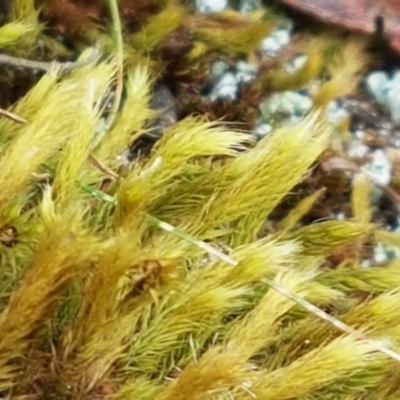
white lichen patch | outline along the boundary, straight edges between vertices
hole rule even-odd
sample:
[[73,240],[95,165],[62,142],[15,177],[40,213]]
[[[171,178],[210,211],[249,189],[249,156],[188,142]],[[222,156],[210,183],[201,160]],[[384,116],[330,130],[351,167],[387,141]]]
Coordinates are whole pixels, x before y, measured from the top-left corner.
[[391,117],[396,125],[400,124],[400,71],[395,72],[391,78],[386,72],[380,71],[375,71],[367,76],[366,80],[365,80],[367,88],[374,98],[389,111]]

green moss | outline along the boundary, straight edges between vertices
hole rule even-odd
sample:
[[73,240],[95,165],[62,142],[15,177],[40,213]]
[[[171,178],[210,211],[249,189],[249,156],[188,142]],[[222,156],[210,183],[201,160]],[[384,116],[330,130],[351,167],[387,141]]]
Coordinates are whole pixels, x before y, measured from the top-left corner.
[[[56,65],[38,79],[9,111],[27,120],[26,124],[0,118],[0,389],[13,398],[84,399],[192,399],[243,398],[278,399],[397,398],[398,362],[383,352],[388,348],[398,352],[400,336],[398,312],[400,275],[398,262],[385,267],[360,268],[361,249],[348,255],[343,248],[350,246],[357,250],[374,237],[395,247],[397,236],[386,234],[370,223],[369,186],[361,177],[355,184],[352,200],[353,220],[304,225],[302,219],[324,192],[317,189],[279,220],[271,218],[273,212],[310,171],[322,153],[331,147],[333,128],[323,119],[324,100],[344,91],[342,86],[365,65],[362,57],[341,75],[336,58],[328,56],[333,42],[318,37],[321,52],[317,67],[281,81],[270,71],[277,88],[300,86],[319,74],[340,84],[299,123],[278,129],[257,143],[246,133],[239,132],[201,116],[187,116],[169,129],[150,151],[127,166],[122,155],[133,141],[143,136],[147,120],[155,115],[149,106],[155,75],[152,62],[161,62],[156,50],[165,37],[181,24],[191,30],[207,54],[223,49],[232,56],[253,51],[257,42],[271,27],[254,16],[248,19],[230,13],[210,18],[194,16],[176,4],[172,14],[160,7],[139,32],[129,32],[125,39],[138,46],[127,56],[123,70],[114,55],[78,69],[62,73]],[[6,24],[0,30],[0,45],[36,43],[40,25],[29,26],[36,11],[30,2],[20,0]],[[105,107],[117,77],[123,83],[124,98],[109,126],[104,130]],[[334,270],[326,268],[325,259],[342,250],[344,262]],[[321,310],[368,335],[370,341],[348,328],[332,324]],[[111,37],[106,37],[105,51],[111,51]],[[151,63],[142,55],[152,50]],[[167,28],[161,30],[159,24],[166,19]]]

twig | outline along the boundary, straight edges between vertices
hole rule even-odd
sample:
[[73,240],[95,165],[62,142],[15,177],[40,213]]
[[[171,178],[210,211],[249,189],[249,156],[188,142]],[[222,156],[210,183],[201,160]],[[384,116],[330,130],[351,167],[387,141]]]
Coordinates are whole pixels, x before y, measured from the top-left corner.
[[5,54],[0,54],[0,65],[12,66],[16,68],[35,70],[48,71],[52,68],[56,67],[63,72],[67,72],[68,71],[86,66],[98,60],[101,55],[100,46],[95,46],[93,50],[91,55],[84,60],[72,62],[46,62],[30,60],[22,58],[12,56]]
[[[237,261],[206,243],[197,239],[185,232],[165,222],[150,214],[146,214],[146,218],[151,225],[156,226],[179,237],[184,240],[204,250],[208,253],[221,260],[229,264],[234,266],[239,265]],[[117,201],[114,197],[107,194],[90,186],[77,182],[78,186],[83,190],[101,200],[112,204],[117,206]]]
[[40,182],[49,181],[53,176],[52,174],[48,173],[32,173],[31,175],[33,180]]
[[387,355],[398,362],[400,362],[400,354],[397,353],[378,341],[369,338],[363,333],[355,329],[336,318],[299,296],[283,287],[272,280],[265,278],[262,281],[279,293],[305,308],[307,310],[323,320],[331,324],[343,332],[359,340],[367,342],[383,353]]
[[26,124],[27,122],[27,120],[11,112],[0,108],[0,115],[1,115],[17,123],[22,124]]
[[217,258],[233,266],[237,266],[239,262],[234,259],[223,253],[212,246],[208,244],[203,241],[201,241],[185,232],[149,214],[146,214],[147,219],[151,224],[160,228],[164,230],[172,233],[184,240],[204,250],[208,253]]
[[119,179],[119,175],[105,164],[100,160],[92,154],[90,154],[88,158],[88,159],[91,163],[93,165],[110,178],[115,181]]
[[358,166],[353,162],[340,157],[332,157],[322,163],[322,168],[327,171],[337,170],[341,171],[345,171],[353,173],[358,173],[362,172],[369,178],[372,183],[386,194],[396,208],[397,212],[400,213],[400,195],[388,185],[384,185],[378,182],[374,176],[367,170]]

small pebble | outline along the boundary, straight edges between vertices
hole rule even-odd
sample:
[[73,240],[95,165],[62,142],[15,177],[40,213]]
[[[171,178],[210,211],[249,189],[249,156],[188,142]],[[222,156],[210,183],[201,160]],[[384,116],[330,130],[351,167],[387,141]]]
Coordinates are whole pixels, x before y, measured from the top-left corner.
[[355,140],[352,140],[348,147],[347,151],[347,155],[351,158],[356,158],[360,159],[365,157],[369,154],[370,150],[370,148],[361,141],[357,139],[353,139]]
[[391,79],[387,73],[381,71],[377,71],[368,75],[365,81],[368,90],[379,103],[388,109],[393,120],[396,124],[400,124],[400,71],[395,72]]
[[391,82],[391,86],[388,92],[388,100],[389,110],[393,119],[396,124],[400,123],[400,72],[396,72],[398,73],[395,73],[393,78]]
[[348,112],[344,107],[340,105],[338,101],[334,100],[328,104],[327,109],[327,117],[330,122],[336,125],[339,124],[345,120],[349,117],[349,113]]
[[384,264],[384,263],[388,261],[390,257],[389,256],[388,252],[382,244],[378,243],[374,248],[373,255],[373,262],[378,265]]
[[262,7],[262,2],[259,0],[241,0],[239,5],[239,9],[240,13],[245,14],[243,15],[249,14]]
[[343,212],[337,212],[333,214],[334,219],[335,219],[339,221],[345,221],[347,219],[345,213]]
[[228,7],[228,0],[196,0],[196,7],[198,12],[203,13],[215,13],[220,12],[224,10]]
[[310,111],[313,105],[313,101],[308,95],[295,91],[284,91],[275,93],[260,104],[260,108],[264,121],[267,122],[276,115],[283,115],[288,122],[294,122],[298,120],[309,111]]
[[308,58],[307,56],[303,54],[299,54],[294,57],[287,62],[285,66],[285,69],[287,73],[292,74],[303,68],[306,63]]
[[231,100],[231,101],[236,99],[238,91],[238,80],[235,73],[230,72],[226,72],[216,84],[211,93],[210,98],[213,101],[220,99]]
[[236,68],[237,70],[236,74],[237,80],[241,83],[247,83],[254,79],[255,78],[257,69],[256,66],[244,61],[239,61],[237,64]]
[[379,149],[371,153],[372,157],[372,161],[363,168],[373,180],[378,184],[384,186],[388,185],[390,183],[392,174],[392,168],[391,164],[384,151]]
[[253,130],[253,133],[257,139],[261,139],[267,135],[273,130],[273,126],[271,124],[265,123],[258,123]]
[[211,78],[214,82],[214,83],[218,81],[229,69],[230,68],[228,64],[224,61],[220,60],[216,60],[218,61],[213,62],[210,68],[210,72]]
[[261,51],[267,56],[276,56],[280,52],[289,44],[291,37],[293,26],[289,21],[285,21],[261,42]]
[[390,80],[387,73],[381,71],[377,71],[368,75],[365,80],[368,91],[374,96],[377,101],[383,105],[387,105],[387,99],[388,91],[390,87]]

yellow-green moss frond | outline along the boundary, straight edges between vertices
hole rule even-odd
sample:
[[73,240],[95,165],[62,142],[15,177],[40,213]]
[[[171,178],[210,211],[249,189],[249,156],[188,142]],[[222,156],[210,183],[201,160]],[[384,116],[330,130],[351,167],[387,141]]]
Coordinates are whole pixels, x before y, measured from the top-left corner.
[[[252,311],[242,319],[233,324],[224,344],[210,349],[197,361],[190,364],[183,370],[178,379],[171,384],[159,398],[164,399],[182,398],[184,393],[188,399],[207,398],[207,394],[211,393],[228,392],[231,386],[244,386],[251,378],[249,373],[250,359],[263,347],[268,345],[269,340],[274,337],[279,326],[279,320],[295,303],[271,289],[266,294]],[[293,271],[286,273],[278,274],[276,281],[293,291],[304,293],[307,289],[305,283],[313,278],[315,271],[310,270],[307,274],[304,270],[300,273]]]
[[247,53],[257,49],[262,39],[273,29],[274,25],[273,21],[264,21],[246,17],[232,10],[228,10],[221,13],[209,16],[195,16],[190,18],[186,23],[187,26],[196,38],[206,43],[212,49],[217,49],[225,53]]
[[[169,34],[182,30],[185,40],[194,41],[192,49],[181,55],[180,67],[191,69],[206,66],[218,52],[233,55],[254,50],[277,21],[274,15],[266,22],[263,9],[246,17],[232,11],[211,15],[193,14],[178,0],[144,1],[128,10],[126,2],[119,3],[126,19],[126,31],[139,28],[123,45],[116,0],[112,0],[114,36],[118,38],[118,68],[114,58],[61,74],[55,69],[44,75],[10,110],[28,121],[24,125],[0,118],[0,392],[6,396],[69,399],[237,399],[246,398],[304,400],[394,397],[399,373],[390,357],[400,360],[400,330],[396,309],[400,301],[399,261],[367,269],[361,267],[371,237],[397,248],[397,233],[384,233],[371,224],[370,185],[364,176],[355,176],[352,198],[353,219],[349,221],[327,220],[308,225],[302,219],[322,196],[324,189],[302,194],[306,197],[279,222],[282,201],[303,183],[324,150],[331,147],[332,127],[326,123],[323,107],[312,111],[297,124],[283,126],[256,142],[250,134],[235,131],[201,117],[190,116],[171,126],[145,153],[128,155],[129,144],[142,136],[157,112],[150,110],[151,88],[159,78],[180,88],[182,76],[156,52]],[[324,104],[356,83],[366,61],[352,39],[339,49],[337,37],[324,36],[296,38],[277,58],[273,68],[254,79],[269,89],[300,88],[313,79],[318,106]],[[8,24],[0,29],[0,45],[17,44],[33,53],[40,27],[33,0],[15,0]],[[100,41],[111,55],[115,51],[113,37],[105,31],[83,35]],[[95,22],[106,21],[106,6],[92,1]],[[305,56],[305,64],[296,70],[287,58],[299,53]],[[66,55],[45,42],[45,55],[52,58]],[[83,2],[74,3],[75,10],[87,9]],[[118,101],[112,101],[115,82]],[[124,71],[123,58],[132,69]],[[71,37],[72,47],[81,46]],[[123,103],[118,102],[124,85]],[[12,394],[3,392],[14,385]]]
[[296,226],[300,221],[312,208],[318,200],[322,197],[326,190],[325,188],[321,188],[310,195],[301,200],[293,209],[289,211],[288,215],[281,221],[280,220],[279,226],[282,231],[289,231],[296,227]]
[[391,249],[398,249],[400,246],[400,233],[398,232],[389,232],[382,229],[378,229],[374,231],[377,241],[379,242]]
[[113,364],[122,357],[123,352],[133,339],[132,333],[135,329],[135,323],[139,325],[145,311],[153,306],[154,300],[151,296],[144,296],[139,297],[141,301],[135,301],[134,296],[135,282],[124,286],[123,282],[130,275],[140,274],[139,265],[145,261],[146,255],[139,251],[140,232],[121,232],[104,243],[103,251],[99,260],[88,277],[82,289],[85,293],[71,329],[64,335],[62,345],[62,357],[65,361],[58,378],[66,387],[68,383],[66,376],[78,383],[80,392],[87,393],[108,377]]
[[240,150],[245,149],[243,144],[251,140],[247,134],[226,130],[213,123],[208,122],[198,118],[186,118],[167,131],[157,144],[151,156],[142,163],[136,165],[122,183],[118,193],[120,216],[126,219],[128,210],[137,212],[169,192],[172,187],[176,187],[177,182],[172,179],[188,170],[188,163],[208,156],[233,156],[238,155]]
[[[323,308],[327,306],[334,307],[339,310],[344,309],[348,304],[348,300],[343,292],[337,289],[321,284],[314,280],[308,284],[307,289],[307,294],[305,297],[307,301],[318,307]],[[296,306],[293,312],[293,316],[297,317],[301,315],[304,316],[310,313],[309,311],[299,305],[300,306]],[[315,262],[319,267],[321,263]],[[313,262],[311,260],[307,262]]]
[[35,1],[33,0],[16,0],[12,2],[12,10],[11,8],[12,19],[22,19],[29,18],[35,16],[36,16],[37,12],[35,5]]
[[130,380],[116,390],[116,393],[109,396],[109,400],[125,400],[129,398],[135,399],[148,400],[154,400],[157,396],[160,393],[164,390],[164,386],[160,384],[157,384],[154,380],[142,378],[139,378]]
[[[399,290],[397,289],[384,293],[368,301],[363,302],[354,300],[353,304],[347,303],[351,306],[350,310],[336,308],[339,315],[339,319],[347,324],[368,334],[370,337],[384,340],[389,339],[391,347],[399,348],[400,343],[398,337],[400,326],[395,319],[396,309],[399,298]],[[315,347],[329,338],[333,338],[338,336],[340,332],[335,328],[327,326],[320,321],[308,316],[299,325],[299,329],[293,337],[293,341],[290,347],[294,350],[300,345],[302,341],[309,339],[312,343],[309,347]]]
[[124,102],[123,107],[117,118],[114,126],[102,140],[98,148],[95,153],[97,157],[103,161],[108,162],[111,168],[121,163],[115,155],[121,155],[128,147],[142,132],[145,122],[152,117],[154,113],[149,109],[151,81],[148,68],[141,65],[139,65],[129,71],[126,81],[126,98]]
[[[41,111],[43,102],[48,101],[57,84],[59,77],[56,71],[53,70],[42,77],[24,97],[20,101],[10,108],[10,111],[20,116],[28,121],[28,123],[32,121],[37,117],[37,113]],[[2,118],[0,121],[1,142],[4,143],[14,136],[19,135],[24,128],[20,124],[15,124],[12,120]]]
[[[0,328],[3,333],[0,339],[0,387],[4,389],[12,386],[14,377],[23,370],[23,365],[19,364],[32,342],[32,334],[38,330],[44,329],[42,323],[56,305],[59,298],[65,290],[69,282],[94,260],[98,252],[97,241],[85,229],[82,225],[81,216],[73,210],[66,210],[64,214],[56,215],[49,191],[47,191],[44,198],[42,209],[45,228],[40,237],[36,254],[28,271],[19,286],[12,295],[6,308],[0,316]],[[36,341],[40,337],[36,336]]]
[[15,200],[10,203],[1,216],[0,219],[3,223],[0,228],[0,277],[1,287],[0,292],[4,294],[0,302],[0,310],[2,310],[5,301],[8,297],[6,294],[10,292],[16,283],[19,282],[22,276],[35,254],[38,236],[42,228],[41,219],[37,212],[37,207],[35,206],[28,210],[23,210],[27,205],[28,190],[19,194]]
[[[383,293],[369,301],[361,304],[342,318],[349,324],[355,327],[359,327],[363,326],[368,328],[368,332],[375,337],[380,337],[385,338],[390,329],[396,328],[399,329],[399,324],[397,321],[395,316],[398,310],[400,292],[398,288],[397,288],[390,291]],[[397,340],[397,346],[400,344],[399,337]]]
[[400,389],[398,384],[400,376],[400,369],[398,365],[392,366],[390,370],[386,375],[386,379],[382,380],[376,387],[375,390],[371,390],[370,393],[365,396],[365,400],[373,400],[376,398],[388,400],[397,400],[400,396]]
[[[99,262],[90,276],[85,290],[86,294],[82,302],[75,326],[74,331],[74,335],[83,343],[106,323],[109,318],[117,315],[120,304],[119,299],[119,283],[127,271],[133,267],[132,263],[140,263],[140,255],[138,247],[139,238],[136,232],[129,233],[125,232],[120,232],[116,237],[109,239],[106,247]],[[112,264],[112,268],[108,267]]]
[[[386,283],[378,278],[386,277],[381,268],[355,270],[347,269],[347,274],[340,274],[336,271],[324,271],[317,279],[323,282],[329,279],[329,286],[333,288],[337,287],[343,290],[344,294],[349,291],[349,285],[357,293],[357,297],[339,297],[340,302],[331,303],[335,310],[336,316],[347,324],[368,333],[372,337],[376,339],[388,340],[391,348],[397,349],[399,345],[399,326],[394,317],[399,294],[395,275],[392,275],[395,281]],[[337,329],[303,313],[304,319],[285,331],[290,332],[291,339],[282,344],[280,352],[265,360],[267,365],[276,367],[295,359],[297,354],[309,351],[330,339],[337,337],[339,333]],[[378,296],[366,298],[366,294],[371,292],[367,286],[366,282],[370,283],[372,291],[375,289]],[[342,277],[343,285],[339,285],[331,277]],[[360,279],[355,279],[356,275],[365,277],[365,283]],[[398,271],[393,270],[393,274],[397,273],[397,281],[399,276]],[[372,288],[375,283],[377,288]]]
[[[245,227],[247,239],[255,234],[263,220],[293,187],[300,182],[311,165],[326,146],[329,132],[325,125],[318,121],[318,113],[310,116],[297,125],[280,129],[274,132],[261,141],[252,149],[226,166],[224,171],[226,178],[236,176],[237,178],[231,184],[216,191],[203,208],[193,223],[197,226],[214,227],[240,218],[252,222]],[[258,220],[253,220],[254,213],[258,213]]]
[[304,254],[309,256],[313,255],[318,256],[330,254],[333,250],[342,246],[352,244],[356,239],[361,239],[372,233],[373,226],[369,224],[348,222],[348,221],[341,222],[337,221],[325,221],[327,222],[316,223],[312,225],[306,226],[292,233],[284,234],[283,237],[286,240],[297,240],[304,247]]
[[354,178],[353,184],[352,201],[352,205],[354,217],[355,221],[362,223],[368,223],[371,217],[372,211],[370,203],[371,187],[371,183],[368,177],[364,174],[357,174]]
[[64,337],[63,343],[61,347],[63,362],[62,366],[58,372],[58,376],[54,377],[64,389],[68,388],[69,382],[73,381],[75,384],[74,390],[78,397],[82,396],[94,389],[100,384],[107,382],[111,373],[113,366],[121,357],[126,347],[125,340],[128,334],[132,329],[132,319],[126,316],[117,316],[109,317],[103,325],[98,325],[95,332],[83,342],[75,343],[74,338],[68,335]]
[[330,43],[324,41],[324,37],[304,37],[297,45],[296,50],[306,58],[305,61],[301,67],[297,68],[290,67],[287,59],[281,59],[277,67],[276,67],[266,71],[260,77],[265,86],[269,87],[275,90],[294,90],[303,88],[319,75],[323,69],[324,65],[324,54]]
[[13,45],[18,45],[19,41],[24,39],[27,36],[35,33],[35,27],[28,23],[24,21],[17,21],[15,22],[9,23],[1,27],[0,28],[0,46],[1,48]]
[[[164,194],[158,191],[159,199],[153,212],[158,213],[160,208],[164,215],[173,215],[177,218],[185,217],[185,230],[202,235],[208,231],[220,228],[221,224],[233,221],[242,215],[245,222],[237,221],[237,226],[242,225],[234,234],[245,231],[248,238],[252,238],[255,232],[266,216],[281,200],[293,186],[300,182],[313,162],[325,148],[330,130],[318,120],[318,115],[313,115],[298,125],[284,128],[272,134],[248,151],[233,159],[214,163],[201,162],[185,165],[185,148],[190,131],[186,132],[184,137],[178,139],[179,126],[176,131],[168,132],[164,141],[150,159],[154,168],[160,168],[158,175],[150,165],[142,185],[148,185],[151,190],[159,178],[167,174],[169,165],[167,159],[162,167],[162,157],[174,159],[172,166],[176,164],[175,175],[181,174],[179,180],[171,181],[172,186],[163,186]],[[216,131],[214,137],[207,137],[197,130],[197,135],[203,146],[210,146],[216,141],[225,137],[224,142],[234,148],[241,148],[239,139],[249,140],[248,136],[232,132],[222,135]],[[172,153],[177,146],[178,140],[182,140],[176,155]],[[164,155],[162,149],[168,145],[168,154]],[[193,151],[197,150],[198,155],[205,154],[193,147]],[[225,155],[234,155],[236,152],[230,151]],[[197,145],[192,138],[193,146]]]
[[104,98],[111,83],[114,71],[114,67],[113,63],[106,64],[104,63],[96,67],[84,68],[71,74],[70,85],[76,85],[79,102],[75,107],[74,120],[70,120],[70,136],[66,143],[62,153],[60,162],[58,165],[53,186],[53,193],[60,207],[65,206],[66,202],[74,196],[79,189],[76,185],[76,181],[84,178],[82,171],[90,152],[101,114],[102,101]]
[[359,82],[362,77],[362,73],[365,69],[369,59],[365,50],[365,41],[352,39],[348,41],[343,45],[338,45],[332,60],[328,63],[327,70],[328,80],[319,87],[313,97],[316,105],[325,105],[335,98],[348,95],[352,93],[357,89]]
[[233,268],[226,266],[224,268],[229,268],[229,272],[224,281],[235,286],[243,286],[254,283],[265,277],[271,277],[278,273],[291,268],[292,264],[296,259],[300,249],[297,243],[293,242],[278,242],[269,238],[265,238],[247,245],[241,246],[235,249],[232,255],[239,263],[237,267]]
[[250,375],[251,365],[242,366],[242,355],[240,351],[235,352],[234,348],[227,356],[222,347],[218,346],[210,349],[207,353],[204,354],[199,362],[193,362],[187,366],[177,379],[167,386],[156,398],[156,400],[190,400],[210,398],[213,393],[216,396],[223,394],[228,391],[230,386],[235,385],[240,385],[241,382],[245,382]]
[[[327,344],[309,352],[303,356],[286,366],[273,371],[262,371],[251,386],[250,389],[253,394],[259,398],[282,400],[287,399],[298,398],[314,391],[334,382],[340,378],[359,372],[377,363],[382,363],[382,356],[377,353],[373,345],[369,343],[356,340],[350,337],[341,337]],[[246,395],[240,395],[236,398],[246,398]]]
[[[236,257],[239,261],[238,267],[233,267],[221,262],[211,262],[188,273],[185,278],[181,278],[172,292],[165,295],[160,303],[161,308],[157,310],[158,320],[157,324],[151,323],[138,334],[131,346],[127,360],[127,370],[145,368],[149,374],[158,365],[167,371],[172,370],[174,366],[184,365],[192,359],[193,353],[189,342],[202,344],[219,331],[224,317],[237,310],[250,307],[249,299],[253,293],[250,285],[267,276],[273,276],[276,271],[288,269],[290,264],[296,257],[296,247],[293,243],[279,244],[263,240],[251,249],[243,248],[237,252]],[[181,348],[174,346],[177,341]],[[171,360],[175,360],[175,365]]]
[[32,49],[36,48],[36,41],[43,28],[43,24],[39,22],[39,13],[34,0],[14,0],[12,4],[10,16],[11,23],[17,23],[22,24],[29,28],[29,34],[20,37],[15,51],[17,55],[23,57],[32,52]]
[[392,290],[400,286],[400,264],[397,260],[386,266],[383,266],[367,268],[361,268],[359,265],[343,267],[339,267],[338,269],[326,271],[316,279],[326,285],[340,290],[349,293],[353,291],[373,294],[373,295]]
[[[228,335],[226,346],[228,353],[230,348],[242,351],[244,361],[255,355],[264,347],[268,345],[270,340],[274,336],[279,325],[279,319],[296,304],[291,300],[270,288],[265,295],[252,311],[247,314],[244,318],[233,325]],[[276,283],[297,294],[303,297],[307,294],[307,282],[313,279],[316,274],[316,268],[299,272],[293,270],[285,273],[279,273],[274,279]]]
[[200,343],[204,343],[210,330],[215,328],[219,324],[222,317],[236,309],[240,309],[245,303],[244,296],[246,292],[246,288],[239,288],[235,289],[227,286],[217,287],[214,281],[205,275],[196,274],[197,281],[192,276],[180,284],[179,292],[170,294],[153,313],[154,317],[139,331],[124,358],[126,371],[136,371],[149,376],[157,370],[160,376],[172,371],[180,359],[186,361],[192,357],[192,353],[189,340],[191,336]]
[[[79,87],[65,81],[58,84],[42,102],[42,106],[35,116],[34,120],[21,128],[19,134],[12,141],[9,146],[5,151],[0,161],[0,181],[4,184],[4,189],[0,196],[0,210],[3,210],[8,203],[29,180],[31,176],[37,169],[44,162],[59,149],[72,133],[75,115],[75,107],[79,105]],[[58,119],[54,119],[54,115],[58,115]]]
[[[0,179],[6,187],[0,196],[0,209],[2,209],[29,180],[32,173],[36,172],[39,166],[45,162],[59,150],[62,145],[75,136],[75,144],[65,154],[66,163],[63,168],[68,168],[56,180],[57,190],[61,190],[59,180],[70,189],[82,163],[82,153],[80,162],[75,157],[76,146],[80,147],[85,139],[88,143],[88,138],[93,134],[99,106],[98,102],[110,82],[112,74],[112,67],[102,64],[97,69],[98,76],[94,71],[85,70],[67,77],[55,84],[56,72],[51,72],[43,78],[45,82],[36,91],[32,91],[29,98],[21,108],[34,112],[27,116],[28,123],[14,131],[14,137],[5,151],[0,161],[1,172]],[[40,110],[32,105],[35,99],[41,106]],[[37,98],[40,94],[44,94],[43,98]],[[92,109],[92,116],[90,116],[90,109]]]
[[171,179],[176,173],[180,166],[184,166],[190,159],[211,156],[237,156],[241,150],[245,150],[244,144],[254,141],[246,134],[226,129],[213,122],[209,122],[200,117],[190,117],[178,123],[165,133],[156,146],[156,150],[148,162],[148,164],[152,164],[154,160],[160,157],[167,162],[166,167],[166,171],[161,170],[159,180],[164,180]]
[[187,10],[183,7],[171,6],[155,15],[150,16],[148,20],[139,32],[133,35],[128,41],[136,50],[142,53],[147,53],[151,51],[171,32],[180,26],[186,14],[187,14]]

